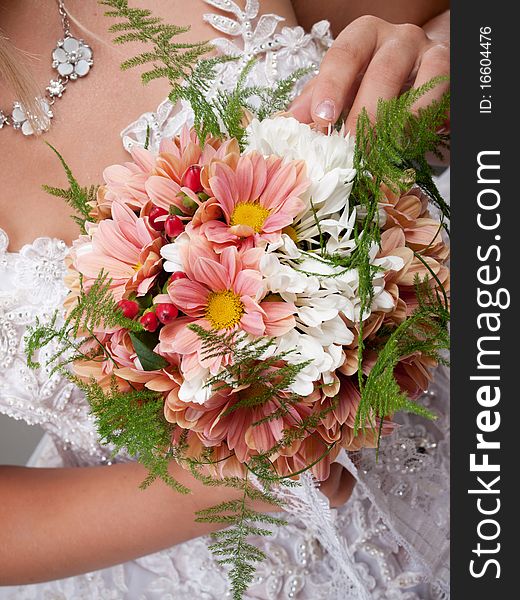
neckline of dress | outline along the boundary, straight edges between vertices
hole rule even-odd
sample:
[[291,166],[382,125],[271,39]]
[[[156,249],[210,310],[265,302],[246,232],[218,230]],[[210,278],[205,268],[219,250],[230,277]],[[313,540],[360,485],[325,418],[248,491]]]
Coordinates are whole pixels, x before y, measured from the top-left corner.
[[50,236],[38,236],[31,241],[24,243],[20,249],[16,250],[9,250],[9,237],[6,231],[0,227],[0,256],[21,256],[24,252],[33,247],[39,242],[42,241],[50,242],[54,244],[64,244],[67,248],[71,248],[63,239]]
[[[230,15],[225,17],[211,13],[206,13],[201,17],[216,30],[227,35],[232,39],[217,38],[212,41],[218,49],[223,44],[222,51],[229,50],[233,54],[245,54],[253,56],[258,56],[271,53],[277,50],[266,40],[281,37],[291,31],[296,32],[308,42],[312,40],[318,40],[324,47],[329,46],[332,41],[329,22],[324,20],[316,23],[310,32],[306,33],[301,26],[283,27],[282,36],[277,33],[279,25],[286,20],[282,17],[267,13],[260,15],[260,1],[248,0],[244,10],[234,3],[223,3],[219,0],[202,0],[210,6],[218,8]],[[38,236],[30,242],[25,243],[19,250],[9,250],[9,237],[6,231],[0,226],[0,256],[20,256],[28,249],[35,246],[40,240],[50,241],[55,244],[63,244],[70,249],[70,247],[63,239],[50,236]],[[158,116],[165,111],[160,108],[166,105],[168,114],[175,108],[166,98],[153,113],[145,113],[137,120],[120,133],[125,148],[129,151],[128,141],[125,137],[130,129],[148,115]],[[263,40],[264,44],[256,44],[259,38]],[[256,22],[256,28],[252,29],[252,24]],[[302,39],[297,44],[301,45]]]

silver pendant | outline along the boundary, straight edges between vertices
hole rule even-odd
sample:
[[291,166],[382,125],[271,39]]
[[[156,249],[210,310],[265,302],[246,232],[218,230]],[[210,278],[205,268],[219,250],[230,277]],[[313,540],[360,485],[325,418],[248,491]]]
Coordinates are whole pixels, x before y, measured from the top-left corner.
[[[41,131],[46,131],[49,127],[53,114],[52,107],[57,99],[61,98],[69,83],[84,77],[88,74],[93,65],[93,51],[82,39],[78,39],[69,34],[68,25],[64,21],[64,38],[58,41],[56,46],[52,53],[52,67],[57,73],[57,77],[50,80],[49,84],[45,89],[45,96],[38,100],[42,109],[43,117],[38,124]],[[5,126],[11,125],[14,129],[21,131],[24,135],[29,136],[34,134],[34,130],[25,108],[21,103],[15,101],[11,114],[6,114],[0,110],[0,130]]]
[[[24,135],[29,136],[34,134],[33,127],[28,117],[27,112],[22,104],[16,101],[13,106],[13,110],[11,114],[11,124],[13,128],[21,131]],[[49,104],[45,99],[41,98],[39,102],[46,122],[39,122],[40,130],[46,130],[49,126],[50,120],[53,116],[53,114]]]
[[93,54],[91,48],[81,39],[69,36],[58,41],[57,45],[52,54],[52,66],[58,73],[60,77],[66,78],[73,80],[86,76],[93,65]]

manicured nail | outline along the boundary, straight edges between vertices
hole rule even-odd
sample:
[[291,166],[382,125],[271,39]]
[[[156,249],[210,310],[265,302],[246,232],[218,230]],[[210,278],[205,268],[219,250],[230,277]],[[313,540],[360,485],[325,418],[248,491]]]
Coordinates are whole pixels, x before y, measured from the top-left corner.
[[335,104],[332,100],[326,99],[317,105],[314,112],[314,115],[323,120],[330,122],[335,122],[335,115],[336,111]]

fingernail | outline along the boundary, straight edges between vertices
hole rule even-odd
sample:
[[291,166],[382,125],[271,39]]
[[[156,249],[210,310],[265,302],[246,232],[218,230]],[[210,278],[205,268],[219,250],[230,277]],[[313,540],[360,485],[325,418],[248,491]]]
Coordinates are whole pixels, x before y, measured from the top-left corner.
[[321,119],[331,122],[335,122],[335,115],[336,111],[335,104],[332,100],[326,99],[317,105],[314,111],[314,115]]

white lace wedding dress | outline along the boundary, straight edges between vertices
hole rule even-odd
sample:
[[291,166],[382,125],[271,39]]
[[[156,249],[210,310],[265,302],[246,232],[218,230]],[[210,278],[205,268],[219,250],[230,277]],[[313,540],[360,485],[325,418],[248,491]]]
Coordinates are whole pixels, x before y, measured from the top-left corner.
[[[246,595],[246,599],[379,600],[439,600],[448,598],[448,461],[449,439],[447,371],[439,369],[432,388],[421,400],[440,416],[434,423],[403,416],[401,427],[384,444],[378,462],[372,450],[340,458],[359,480],[351,500],[339,510],[331,510],[311,480],[307,478],[290,499],[289,525],[276,530],[271,537],[257,541],[269,557],[259,568],[254,583]],[[0,412],[45,428],[46,434],[31,459],[30,466],[80,466],[110,463],[110,450],[99,445],[85,398],[68,382],[43,370],[33,371],[27,367],[23,344],[24,329],[38,317],[44,320],[59,307],[66,293],[62,279],[67,248],[63,240],[39,238],[16,253],[8,252],[8,235],[0,228]],[[71,600],[215,600],[229,597],[226,573],[213,559],[206,538],[199,538],[152,555],[107,569],[54,582],[18,587],[0,587],[0,599]],[[208,4],[227,11],[228,18],[211,14],[203,16],[213,27],[233,38],[214,41],[226,53],[243,54],[243,62],[256,55],[258,61],[251,76],[256,82],[271,84],[302,66],[317,66],[332,40],[325,20],[315,25],[309,34],[298,28],[281,27],[282,18],[272,15],[259,16],[259,1],[249,0],[243,12],[231,0],[204,0]],[[163,102],[156,112],[145,114],[122,133],[125,148],[143,144],[149,127],[151,148],[157,147],[160,138],[175,135],[190,116],[188,108]],[[232,86],[241,67],[241,61],[223,66],[218,86]]]

